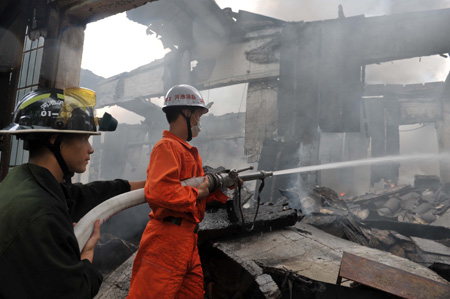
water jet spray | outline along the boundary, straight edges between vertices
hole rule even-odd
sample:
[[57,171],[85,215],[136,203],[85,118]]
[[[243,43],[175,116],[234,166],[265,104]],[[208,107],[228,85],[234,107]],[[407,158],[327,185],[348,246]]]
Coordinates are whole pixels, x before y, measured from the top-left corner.
[[[263,180],[267,177],[332,169],[370,165],[382,163],[421,160],[435,160],[450,159],[450,154],[415,154],[417,155],[397,156],[392,156],[364,159],[300,167],[289,169],[273,171],[259,171],[254,173],[244,174],[239,173],[254,168],[250,167],[238,170],[229,170],[221,173],[213,174],[207,174],[209,181],[209,188],[213,191],[219,188],[231,187],[239,181]],[[99,218],[101,224],[114,215],[121,211],[146,202],[143,188],[118,195],[108,200],[99,205],[85,215],[77,224],[74,229],[79,245],[81,251],[92,233],[95,220]],[[204,181],[204,177],[195,177],[181,182],[185,186],[195,187]],[[241,207],[235,207],[235,211],[241,210],[241,218],[243,218]],[[259,192],[260,193],[264,184],[262,182]],[[236,201],[240,206],[240,200]],[[254,221],[256,218],[257,213],[256,211]]]

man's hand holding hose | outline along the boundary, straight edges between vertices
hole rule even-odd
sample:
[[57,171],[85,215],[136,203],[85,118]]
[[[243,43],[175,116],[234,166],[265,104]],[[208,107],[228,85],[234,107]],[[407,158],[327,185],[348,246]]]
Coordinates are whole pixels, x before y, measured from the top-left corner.
[[94,250],[100,238],[100,221],[101,220],[97,219],[94,224],[94,228],[92,234],[86,243],[84,247],[81,252],[81,260],[87,259],[88,260],[92,263],[93,262]]
[[[80,254],[81,256],[80,260],[88,259],[92,264],[93,260],[94,250],[100,238],[100,219],[97,219],[94,223],[94,227],[91,235],[87,241],[86,242]],[[74,222],[73,225],[75,227],[77,223]]]
[[198,200],[201,200],[207,197],[208,196],[210,192],[209,187],[209,180],[207,176],[205,176],[202,183],[201,183],[196,187],[198,191]]

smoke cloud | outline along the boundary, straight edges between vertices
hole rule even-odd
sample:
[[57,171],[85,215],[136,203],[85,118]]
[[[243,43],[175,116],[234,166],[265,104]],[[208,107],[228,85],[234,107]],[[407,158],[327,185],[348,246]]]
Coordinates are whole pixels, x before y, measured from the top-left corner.
[[[425,1],[411,0],[407,1],[381,0],[362,1],[358,0],[316,0],[312,1],[300,0],[271,1],[267,0],[249,1],[230,1],[220,0],[216,3],[222,8],[231,7],[233,11],[244,10],[290,22],[303,21],[308,22],[338,18],[339,5],[342,5],[342,11],[346,17],[362,15],[368,17],[445,8],[450,8],[450,1],[441,1],[435,0]],[[233,86],[201,91],[207,102],[214,102],[210,114],[221,119],[203,118],[202,123],[208,127],[213,127],[218,124],[222,127],[240,125],[241,127],[234,130],[234,136],[221,135],[216,132],[208,130],[201,132],[199,138],[193,142],[200,150],[205,162],[212,167],[238,168],[248,166],[244,152],[243,131],[245,112],[247,84],[242,84]],[[384,63],[377,65],[366,66],[366,84],[402,84],[423,83],[444,80],[450,68],[449,59],[439,56],[432,56]],[[153,131],[139,140],[135,140],[134,144],[144,143],[143,150],[138,153],[133,152],[133,156],[139,155],[138,163],[132,161],[120,162],[120,171],[117,176],[126,178],[145,179],[146,175],[145,171],[153,144],[160,138],[162,130],[158,126],[158,131]],[[400,133],[400,154],[412,153],[412,149],[430,153],[437,152],[437,141],[435,137],[430,131],[435,132],[432,125],[409,133]],[[337,134],[322,136],[323,144],[320,153],[326,155],[319,159],[321,163],[336,162],[331,156],[339,156],[339,160],[351,157],[363,158],[362,154],[369,154],[362,150],[357,156],[349,154],[352,149],[351,144],[343,145],[338,149],[339,153],[326,153],[327,144],[332,143],[336,139],[343,143],[345,138]],[[363,192],[367,185],[362,188],[348,188],[349,180],[336,179],[344,172],[330,171],[328,176],[322,178],[322,183],[339,191],[339,186],[346,185],[345,191]],[[142,117],[132,114],[128,114],[121,109],[115,107],[114,113],[122,124],[138,125],[143,121]],[[435,167],[431,170],[422,168],[402,167],[400,177],[405,183],[417,173],[435,172]],[[359,173],[368,173],[368,166],[360,171],[356,171],[352,174],[353,178],[362,176],[367,182],[367,178]],[[212,138],[229,138],[221,143],[217,140],[213,141],[201,140],[203,135]],[[161,105],[161,98],[152,100],[155,104]],[[115,151],[112,147],[103,149],[107,151]],[[87,176],[83,175],[82,179],[87,181]],[[96,154],[102,155],[100,149]],[[298,167],[297,163],[291,167]],[[347,140],[351,138],[347,135]]]

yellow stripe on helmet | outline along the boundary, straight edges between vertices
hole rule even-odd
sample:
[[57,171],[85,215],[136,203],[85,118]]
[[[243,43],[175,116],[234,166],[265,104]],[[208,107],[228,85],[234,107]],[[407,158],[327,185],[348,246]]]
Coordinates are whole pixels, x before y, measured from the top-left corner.
[[[28,101],[24,102],[20,107],[20,109],[26,108],[28,106],[42,99],[49,98],[51,95],[51,93],[47,93],[45,94],[44,94],[36,96]],[[57,94],[57,98],[62,99],[64,99],[64,95],[59,93]]]

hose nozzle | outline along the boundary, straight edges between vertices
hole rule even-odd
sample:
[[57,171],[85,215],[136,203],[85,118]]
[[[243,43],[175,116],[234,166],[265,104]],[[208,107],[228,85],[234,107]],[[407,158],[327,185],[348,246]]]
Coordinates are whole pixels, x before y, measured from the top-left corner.
[[248,181],[260,179],[263,179],[270,176],[273,176],[273,172],[271,171],[267,171],[261,170],[255,173],[254,173],[239,175],[239,178],[243,180],[244,181]]
[[[234,169],[224,173],[211,174],[207,174],[208,179],[209,183],[209,191],[212,192],[219,188],[230,187],[234,185],[238,179],[242,179],[244,181],[248,181],[260,179],[261,180],[274,174],[270,171],[264,171],[262,170],[255,173],[240,175],[239,174],[241,171],[253,169],[253,167],[243,169],[235,170]],[[196,187],[204,181],[204,177],[194,177],[181,182],[183,186],[187,186]]]

